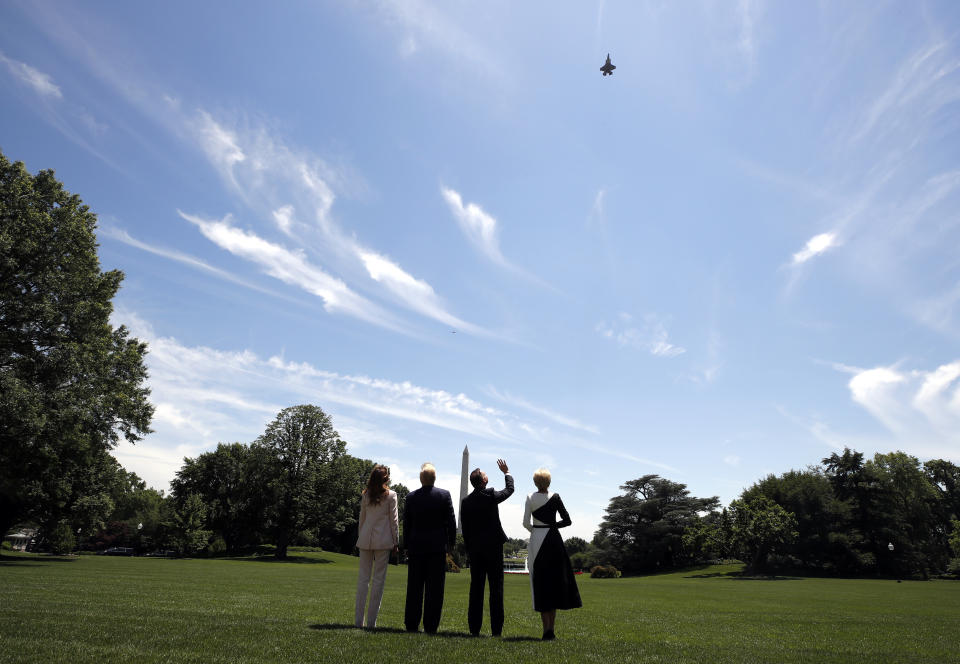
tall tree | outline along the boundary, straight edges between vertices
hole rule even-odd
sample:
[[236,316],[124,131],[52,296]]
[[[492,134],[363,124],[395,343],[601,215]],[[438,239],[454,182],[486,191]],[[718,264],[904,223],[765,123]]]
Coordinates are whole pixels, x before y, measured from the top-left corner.
[[858,558],[844,530],[844,523],[848,519],[849,507],[836,498],[831,480],[817,467],[801,471],[792,470],[779,476],[769,475],[744,491],[741,496],[742,502],[749,503],[760,496],[764,496],[795,516],[797,523],[797,538],[785,551],[802,567],[820,572],[856,573],[860,571],[857,562]]
[[700,498],[691,496],[685,485],[651,474],[628,482],[620,487],[624,494],[611,499],[594,541],[611,562],[626,570],[645,571],[667,568],[688,562],[683,543],[683,535],[686,528],[693,523],[699,514],[717,509],[719,502],[718,497]]
[[224,540],[227,551],[233,551],[251,542],[257,536],[256,498],[253,494],[259,490],[253,482],[247,482],[248,466],[252,456],[249,446],[239,443],[228,444],[220,443],[214,451],[204,453],[195,458],[185,458],[184,463],[171,484],[175,505],[180,509],[190,495],[199,495],[206,506],[207,527]]
[[937,497],[934,506],[934,531],[933,538],[936,546],[949,558],[956,554],[951,554],[950,538],[954,521],[960,518],[960,467],[950,462],[940,459],[936,459],[924,463],[924,472]]
[[103,492],[98,471],[121,436],[133,443],[148,431],[153,409],[149,403],[144,360],[146,345],[131,337],[125,327],[111,326],[112,301],[124,276],[117,270],[101,272],[95,235],[96,217],[76,196],[68,193],[50,170],[31,176],[21,162],[12,163],[0,153],[0,533],[22,520],[39,521],[47,530],[71,522],[83,498]]
[[266,500],[265,511],[266,522],[276,545],[276,558],[285,558],[292,539],[301,531],[306,528],[317,511],[320,485],[325,466],[344,455],[346,446],[334,429],[330,418],[321,408],[311,405],[299,405],[283,409],[268,426],[266,430],[251,446],[252,461],[260,475],[259,480]]
[[898,451],[885,454],[877,453],[867,465],[878,479],[880,486],[880,498],[878,502],[878,518],[884,524],[879,530],[882,545],[892,542],[895,546],[892,556],[888,552],[887,563],[880,565],[881,570],[897,576],[918,573],[926,577],[931,569],[937,570],[945,568],[950,556],[937,537],[936,508],[940,496],[925,474],[917,457]]
[[823,460],[825,471],[834,489],[835,496],[842,504],[843,515],[840,529],[856,559],[855,566],[861,572],[878,570],[879,561],[884,560],[888,544],[881,531],[887,527],[887,518],[882,509],[882,484],[874,466],[865,462],[862,453],[845,448],[842,454],[834,453]]
[[740,559],[746,563],[749,570],[759,570],[765,568],[769,554],[785,552],[787,548],[797,537],[797,521],[793,514],[787,511],[764,495],[760,495],[750,500],[737,500],[732,502],[729,509],[732,527],[732,543]]

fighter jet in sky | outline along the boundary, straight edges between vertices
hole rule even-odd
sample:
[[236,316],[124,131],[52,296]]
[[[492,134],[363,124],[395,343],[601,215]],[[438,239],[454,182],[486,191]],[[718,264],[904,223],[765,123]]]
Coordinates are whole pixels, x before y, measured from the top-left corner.
[[610,59],[610,55],[608,53],[605,64],[600,68],[603,73],[603,76],[612,75],[614,70],[616,66],[612,64]]

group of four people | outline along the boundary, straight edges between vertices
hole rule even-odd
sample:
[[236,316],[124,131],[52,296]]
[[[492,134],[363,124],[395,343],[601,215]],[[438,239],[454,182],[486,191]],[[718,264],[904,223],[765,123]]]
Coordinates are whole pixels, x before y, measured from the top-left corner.
[[[436,633],[441,617],[448,552],[452,551],[456,534],[456,522],[450,492],[435,487],[436,469],[427,462],[420,470],[421,488],[409,493],[405,501],[404,542],[408,557],[408,576],[405,609],[405,629],[418,632],[421,622],[426,633]],[[499,491],[487,486],[490,478],[478,468],[469,475],[473,490],[460,504],[462,531],[470,565],[471,577],[468,614],[468,625],[471,635],[479,635],[482,624],[485,586],[489,581],[491,633],[495,636],[501,635],[504,622],[503,587],[503,545],[507,538],[500,521],[498,505],[512,495],[515,483],[506,463],[501,458],[497,463],[504,476],[505,488]],[[551,476],[546,469],[538,469],[532,478],[538,490],[527,497],[523,525],[531,534],[528,547],[528,562],[534,610],[541,614],[544,640],[553,640],[556,610],[582,607],[571,564],[558,529],[572,524],[560,496],[549,491]],[[362,628],[366,606],[366,627],[375,627],[381,601],[389,556],[399,552],[398,500],[395,492],[389,489],[389,468],[377,464],[373,469],[362,496],[357,547],[361,555],[355,609],[355,625]]]

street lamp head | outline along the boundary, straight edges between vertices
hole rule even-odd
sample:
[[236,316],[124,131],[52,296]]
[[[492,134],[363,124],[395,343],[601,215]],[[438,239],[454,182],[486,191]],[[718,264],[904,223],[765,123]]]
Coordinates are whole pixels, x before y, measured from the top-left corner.
[[892,543],[888,543],[887,547],[890,552],[894,551],[895,547],[893,543],[891,542]]

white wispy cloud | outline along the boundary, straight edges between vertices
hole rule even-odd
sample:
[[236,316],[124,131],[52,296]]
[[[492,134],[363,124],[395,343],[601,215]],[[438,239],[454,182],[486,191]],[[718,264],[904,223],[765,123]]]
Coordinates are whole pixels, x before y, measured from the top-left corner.
[[706,353],[706,362],[701,365],[689,378],[692,382],[703,385],[712,383],[718,376],[724,365],[724,361],[721,357],[721,351],[723,347],[723,343],[715,324],[711,324],[708,334]]
[[605,218],[605,200],[608,192],[606,188],[600,188],[595,195],[593,204],[588,217],[588,224],[592,225],[597,224],[602,224]]
[[[475,454],[490,447],[519,454],[530,447],[529,431],[545,430],[544,423],[558,422],[557,413],[545,407],[494,407],[463,393],[427,387],[407,381],[328,371],[306,362],[293,361],[277,355],[267,357],[248,350],[228,350],[186,345],[173,337],[158,334],[149,322],[119,304],[113,316],[114,325],[125,324],[134,336],[148,344],[147,364],[152,401],[159,407],[152,427],[157,431],[131,447],[120,446],[117,455],[127,466],[159,488],[164,488],[185,455],[194,455],[221,442],[251,442],[283,407],[299,403],[321,404],[332,417],[343,438],[365,450],[388,448],[401,449],[422,442],[425,432],[436,432],[430,436],[445,438],[444,432],[454,432],[458,441],[468,440]],[[640,457],[626,450],[574,437],[553,435],[553,445],[569,446],[673,471],[668,465]],[[591,429],[572,419],[566,425],[587,431]],[[517,409],[531,412],[535,417],[522,416]]]
[[[503,67],[494,53],[463,25],[470,19],[460,19],[453,14],[457,6],[446,3],[434,3],[423,0],[378,0],[374,4],[379,10],[378,14],[385,24],[399,31],[399,47],[402,54],[408,57],[420,51],[422,47],[441,52],[445,58],[467,64],[486,75],[502,81],[504,74]],[[470,8],[465,4],[459,9]]]
[[411,309],[461,331],[482,335],[488,335],[486,331],[451,314],[446,310],[441,300],[434,290],[427,282],[417,279],[406,272],[398,265],[386,257],[371,251],[360,251],[360,257],[371,279],[383,285]]
[[638,456],[626,450],[614,448],[597,442],[585,440],[578,440],[574,439],[568,443],[583,450],[610,456],[644,466],[650,466],[675,473],[679,471],[676,467],[643,457]]
[[873,442],[862,436],[843,435],[833,430],[821,417],[813,416],[803,416],[795,414],[782,405],[776,405],[775,409],[784,417],[798,427],[804,429],[815,439],[833,449],[840,450],[846,447],[852,447],[856,449],[867,449],[873,446]]
[[179,211],[181,217],[197,226],[206,238],[233,254],[258,264],[265,273],[283,282],[300,288],[321,298],[327,311],[348,314],[368,322],[397,331],[403,331],[402,326],[385,310],[352,290],[341,280],[328,274],[308,260],[302,251],[298,252],[268,241],[251,232],[231,226],[229,215],[221,220],[209,220]]
[[[354,312],[370,309],[370,303],[352,291],[347,284],[360,289],[374,289],[400,306],[467,333],[484,336],[497,336],[451,313],[432,285],[414,276],[395,261],[366,246],[352,234],[345,232],[333,217],[332,209],[336,199],[334,186],[350,188],[351,184],[324,161],[289,147],[263,129],[228,128],[202,110],[189,125],[193,128],[208,159],[229,186],[258,217],[266,217],[298,247],[278,252],[276,245],[265,241],[255,242],[251,233],[208,226],[207,237],[231,244],[234,253],[259,262],[270,253],[270,275],[289,280],[290,270],[277,268],[277,260],[300,274],[297,283],[311,285],[306,289],[322,297],[333,306],[343,305],[345,296]],[[341,275],[341,279],[324,278],[312,273],[304,280],[307,251],[320,257]]]
[[814,236],[808,241],[803,249],[793,254],[792,261],[793,265],[799,265],[804,263],[816,256],[820,255],[833,248],[839,245],[838,239],[836,233],[832,232],[826,232]]
[[54,83],[50,75],[46,74],[23,62],[8,57],[0,51],[0,60],[13,76],[29,86],[41,96],[59,99],[63,97],[60,87]]
[[919,322],[930,328],[942,333],[953,333],[955,322],[960,316],[960,282],[944,292],[925,297],[918,300],[911,305],[912,312]]
[[224,181],[249,209],[260,217],[269,219],[290,237],[296,232],[321,231],[325,240],[333,243],[333,253],[350,253],[354,241],[342,232],[330,215],[335,200],[334,185],[346,188],[363,185],[352,184],[322,159],[291,147],[269,133],[265,128],[237,120],[230,122],[215,118],[208,111],[200,110],[193,116],[184,117],[183,126],[197,141],[208,160]]
[[958,238],[952,203],[960,186],[960,176],[954,167],[935,171],[945,138],[952,129],[943,120],[960,100],[960,56],[953,41],[937,36],[923,42],[905,45],[908,50],[889,70],[869,79],[868,92],[855,91],[847,113],[839,114],[831,145],[824,145],[836,167],[822,176],[834,200],[819,198],[835,208],[814,224],[829,231],[813,238],[789,260],[790,277],[786,290],[791,290],[813,258],[844,244],[844,251],[836,253],[850,276],[883,294],[890,304],[927,327],[956,337],[960,332],[960,317],[957,310],[955,267],[944,248],[956,245]]
[[[513,395],[508,392],[502,392],[489,385],[486,392],[500,401],[539,415],[551,421],[566,427],[599,435],[599,429],[594,426],[585,424],[574,418],[561,414],[542,406],[536,405],[523,398]],[[534,429],[530,427],[525,430],[534,435]],[[535,435],[540,436],[540,432]]]
[[925,45],[911,55],[902,63],[885,88],[864,110],[858,121],[858,128],[850,137],[850,142],[857,142],[872,134],[886,134],[904,127],[905,123],[919,114],[929,114],[946,105],[957,101],[959,91],[955,80],[949,78],[960,69],[960,60],[951,54],[946,41],[939,41]]
[[464,204],[460,193],[447,187],[441,187],[442,194],[462,231],[480,252],[493,262],[505,267],[512,267],[502,254],[499,246],[498,227],[496,219],[486,212],[478,205],[474,203]]
[[290,235],[292,230],[294,210],[292,205],[285,205],[273,211],[273,217],[279,229],[286,234]]
[[[203,149],[214,164],[219,167],[221,173],[233,179],[233,170],[236,165],[246,160],[246,156],[243,150],[239,147],[236,135],[218,123],[205,111],[201,111],[198,124],[199,130],[199,135]],[[254,164],[255,169],[260,164]],[[238,184],[234,181],[234,185]]]
[[464,203],[461,193],[441,185],[441,193],[462,232],[478,251],[494,264],[542,287],[554,290],[552,286],[506,259],[500,250],[499,227],[497,220],[476,203]]
[[420,50],[419,44],[416,38],[412,35],[408,35],[400,42],[399,51],[403,57],[410,57]]
[[905,451],[928,457],[960,458],[960,359],[930,370],[918,369],[904,369],[897,365],[868,368],[837,367],[844,372],[853,374],[847,383],[852,400],[867,411],[892,434],[894,444]]
[[739,32],[737,46],[748,66],[751,74],[756,65],[757,50],[756,37],[756,25],[761,6],[760,0],[739,0],[737,7],[737,14],[739,21]]
[[664,319],[655,314],[646,314],[640,327],[633,326],[633,316],[622,311],[613,323],[602,321],[595,326],[595,330],[604,338],[612,340],[622,347],[630,347],[646,351],[653,355],[663,357],[674,357],[686,352],[685,348],[671,343]]
[[141,241],[131,236],[126,230],[111,226],[99,228],[98,233],[99,237],[107,237],[147,252],[156,255],[178,262],[214,275],[224,280],[276,297],[284,297],[275,292],[252,283],[227,271],[211,265],[205,261],[196,257],[176,250],[152,245]]

